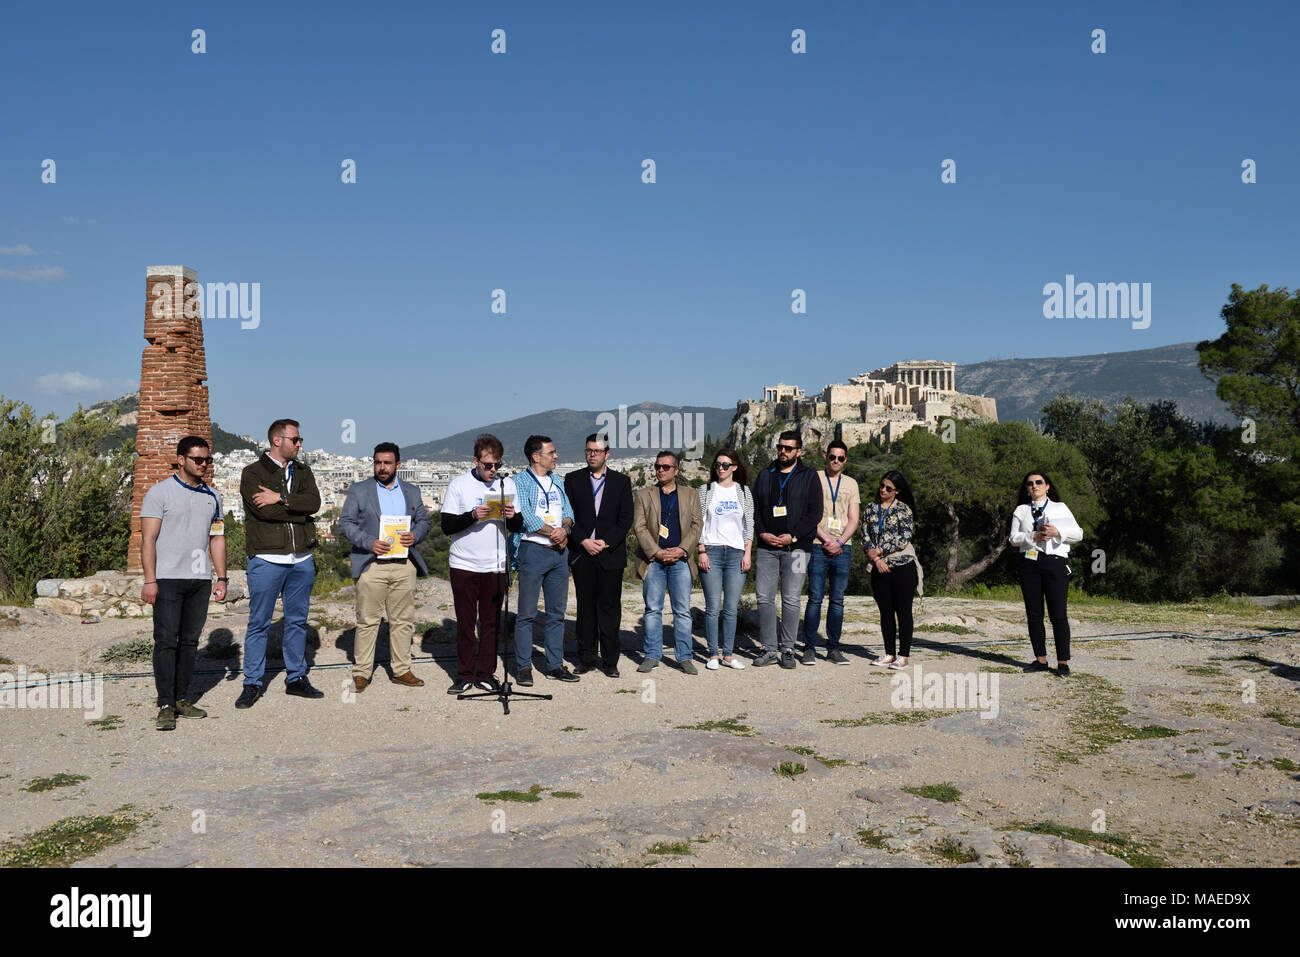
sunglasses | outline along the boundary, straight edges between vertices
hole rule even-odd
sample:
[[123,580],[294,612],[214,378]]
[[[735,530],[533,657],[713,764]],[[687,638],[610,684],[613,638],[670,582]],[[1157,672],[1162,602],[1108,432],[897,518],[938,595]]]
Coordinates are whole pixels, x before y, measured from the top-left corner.
[[668,464],[656,464],[654,467],[655,471],[667,471],[671,470],[675,468],[675,466]]
[[894,487],[883,484],[879,487],[881,491],[895,492],[898,490]]
[[833,462],[841,462],[846,461],[846,456],[840,455],[834,456],[828,456],[826,461]]
[[498,468],[500,464],[499,462],[485,462],[480,460],[478,463],[480,467],[485,470],[494,470]]
[[187,454],[186,458],[198,464],[203,465],[211,464],[214,461],[212,456],[203,457],[189,456]]
[[285,441],[293,443],[297,445],[301,445],[303,441],[303,436],[288,437],[290,436],[280,436]]
[[777,449],[783,451],[792,452],[797,451],[798,447],[793,445],[778,444]]
[[714,468],[719,471],[728,470],[734,468],[734,463],[728,462],[720,462],[714,462]]
[[1045,480],[1038,479],[1036,480],[1027,480],[1025,484],[1027,488],[1046,484]]

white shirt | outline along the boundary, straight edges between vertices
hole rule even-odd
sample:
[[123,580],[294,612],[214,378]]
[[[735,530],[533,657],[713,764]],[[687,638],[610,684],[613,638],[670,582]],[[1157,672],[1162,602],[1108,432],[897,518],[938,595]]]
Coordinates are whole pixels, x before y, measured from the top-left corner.
[[705,516],[705,525],[701,543],[707,546],[716,546],[720,545],[742,550],[745,546],[744,533],[744,515],[738,493],[740,488],[734,483],[728,488],[714,482],[710,495],[709,508]]
[[[507,551],[503,521],[486,519],[450,536],[449,564],[451,568],[473,572],[503,572]],[[495,479],[489,484],[481,480],[471,471],[453,478],[447,488],[442,509],[450,515],[460,515],[488,502],[501,500],[503,480]],[[508,478],[504,480],[505,501],[518,511],[519,503],[516,489],[512,480]]]
[[1011,544],[1017,546],[1022,554],[1033,548],[1046,555],[1064,557],[1068,556],[1071,544],[1082,540],[1082,530],[1066,505],[1060,502],[1047,500],[1040,524],[1052,524],[1058,529],[1059,537],[1053,537],[1044,542],[1034,542],[1034,523],[1030,504],[1018,505],[1013,514],[1009,539]]

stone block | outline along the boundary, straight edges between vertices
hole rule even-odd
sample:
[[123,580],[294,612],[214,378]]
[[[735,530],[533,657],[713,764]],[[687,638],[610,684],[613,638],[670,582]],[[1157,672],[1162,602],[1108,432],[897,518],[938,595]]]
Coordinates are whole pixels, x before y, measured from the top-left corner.
[[56,578],[54,579],[44,579],[37,582],[36,591],[38,597],[51,598],[58,597],[60,587],[65,580]]
[[59,614],[80,617],[81,613],[81,605],[77,602],[69,599],[57,597],[39,597],[34,600],[34,607],[45,609]]

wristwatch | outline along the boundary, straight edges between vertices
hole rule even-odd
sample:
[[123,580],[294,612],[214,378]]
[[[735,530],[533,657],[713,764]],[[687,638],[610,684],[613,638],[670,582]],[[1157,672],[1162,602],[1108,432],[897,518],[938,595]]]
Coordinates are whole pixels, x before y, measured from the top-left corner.
[[228,578],[218,578],[217,581],[222,582],[227,582],[231,580]]

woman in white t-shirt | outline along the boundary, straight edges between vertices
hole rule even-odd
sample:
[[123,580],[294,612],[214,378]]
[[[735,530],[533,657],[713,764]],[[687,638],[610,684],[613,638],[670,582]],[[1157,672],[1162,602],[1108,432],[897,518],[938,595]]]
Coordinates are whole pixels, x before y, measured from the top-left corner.
[[1017,506],[1013,513],[1009,542],[1020,550],[1018,572],[1027,615],[1028,629],[1036,660],[1027,667],[1029,671],[1048,671],[1043,609],[1044,597],[1052,625],[1059,676],[1069,676],[1070,636],[1066,603],[1070,570],[1067,560],[1071,544],[1081,541],[1083,532],[1068,507],[1061,502],[1046,474],[1039,470],[1027,474],[1019,489]]
[[[723,449],[716,453],[710,472],[710,481],[701,491],[700,498],[703,523],[703,532],[699,541],[697,563],[706,602],[705,625],[710,656],[706,668],[717,671],[721,664],[739,670],[744,668],[743,661],[733,653],[739,599],[750,567],[754,530],[752,494],[748,487],[746,469],[734,449]],[[721,659],[719,655],[719,615],[722,623]]]

